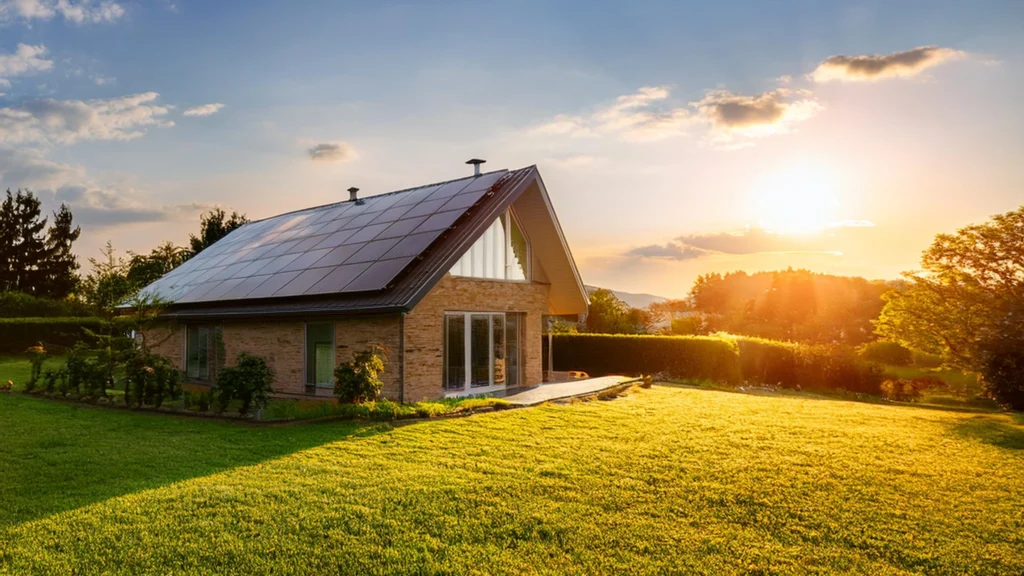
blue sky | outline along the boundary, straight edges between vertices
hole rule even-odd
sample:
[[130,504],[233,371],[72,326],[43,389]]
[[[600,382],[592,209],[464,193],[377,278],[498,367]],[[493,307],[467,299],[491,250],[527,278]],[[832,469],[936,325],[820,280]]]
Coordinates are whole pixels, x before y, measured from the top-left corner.
[[[145,251],[164,239],[184,243],[200,212],[216,204],[258,217],[338,199],[354,184],[370,194],[460,176],[467,157],[487,157],[491,168],[539,164],[587,283],[681,296],[700,272],[797,266],[882,279],[912,268],[933,235],[1020,205],[1024,195],[1024,61],[1024,2],[643,2],[252,2],[0,0],[0,187],[31,187],[51,204],[68,201],[84,228],[79,252],[89,257],[108,239],[121,249]],[[859,74],[853,58],[887,54],[870,74]],[[313,161],[308,150],[325,143],[334,153]]]

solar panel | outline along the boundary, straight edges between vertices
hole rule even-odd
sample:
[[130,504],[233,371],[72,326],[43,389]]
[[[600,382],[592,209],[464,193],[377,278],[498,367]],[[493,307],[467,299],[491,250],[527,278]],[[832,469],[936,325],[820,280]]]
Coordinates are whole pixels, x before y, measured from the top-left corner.
[[146,292],[179,303],[191,303],[379,290],[385,287],[469,209],[483,198],[506,171],[499,171],[478,176],[350,201],[280,215],[244,225],[146,288]]

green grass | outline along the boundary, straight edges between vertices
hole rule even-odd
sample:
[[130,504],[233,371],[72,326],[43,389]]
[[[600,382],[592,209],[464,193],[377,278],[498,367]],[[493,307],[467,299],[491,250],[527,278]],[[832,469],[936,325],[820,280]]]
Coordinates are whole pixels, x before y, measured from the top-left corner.
[[1024,420],[1017,415],[655,386],[617,400],[494,412],[466,418],[424,421],[400,427],[333,423],[271,428],[72,405],[18,395],[0,394],[0,415],[4,438],[0,452],[0,573],[475,574],[567,573],[840,574],[1024,574]]
[[[30,376],[31,366],[26,357],[20,356],[0,355],[0,379],[4,382],[11,380],[14,384],[13,390],[23,390]],[[49,369],[54,370],[61,368],[65,364],[66,357],[60,356],[48,356],[44,362],[43,367],[44,371]],[[42,386],[44,382],[40,381],[36,386]]]

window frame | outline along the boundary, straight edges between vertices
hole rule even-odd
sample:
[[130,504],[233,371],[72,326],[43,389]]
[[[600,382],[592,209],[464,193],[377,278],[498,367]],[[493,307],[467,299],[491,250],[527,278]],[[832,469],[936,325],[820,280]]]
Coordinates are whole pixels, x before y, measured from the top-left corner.
[[[442,391],[445,397],[465,397],[478,396],[520,387],[524,377],[523,362],[525,358],[523,332],[526,316],[525,312],[512,310],[506,311],[480,310],[453,310],[443,312],[442,335],[442,359],[441,382]],[[474,315],[488,315],[489,386],[472,387],[472,320]],[[463,355],[464,367],[462,389],[448,389],[448,321],[449,317],[462,317],[464,324],[463,336],[464,340]],[[500,385],[494,384],[495,378],[494,362],[497,357],[494,350],[494,319],[497,315],[502,317],[503,342],[506,362],[505,382]],[[510,382],[507,368],[509,343],[507,334],[508,318],[511,314],[517,316],[516,343],[517,375],[516,382]]]
[[[336,347],[337,337],[337,329],[336,322],[332,321],[324,321],[308,322],[303,322],[303,383],[307,390],[313,389],[314,393],[316,389],[333,389],[334,385],[333,378],[333,370],[337,368],[337,351]],[[332,360],[332,377],[331,382],[327,383],[310,382],[309,365],[309,340],[308,333],[310,325],[330,325]],[[315,359],[314,361],[314,373],[315,371]]]
[[[183,356],[184,356],[183,371],[185,381],[212,385],[216,378],[217,358],[216,342],[219,326],[212,323],[191,323],[185,325],[185,332]],[[206,338],[206,348],[205,352],[207,363],[206,377],[201,377],[202,370],[197,357],[197,376],[192,376],[190,369],[190,346],[192,329],[196,330],[197,337],[199,337],[199,330],[206,328],[207,333]],[[197,354],[201,353],[197,342]]]
[[[509,207],[498,217],[504,221],[506,233],[504,255],[504,278],[494,278],[464,274],[456,274],[453,269],[460,264],[466,256],[471,254],[473,249],[483,237],[479,238],[463,253],[449,272],[453,277],[466,278],[476,280],[527,284],[532,283],[533,262],[532,257],[532,242],[521,221],[513,208]],[[512,242],[511,224],[515,224],[526,243],[524,279],[515,279],[509,278],[509,272],[515,266]],[[472,261],[469,267],[472,268]],[[488,227],[492,226],[494,221]]]

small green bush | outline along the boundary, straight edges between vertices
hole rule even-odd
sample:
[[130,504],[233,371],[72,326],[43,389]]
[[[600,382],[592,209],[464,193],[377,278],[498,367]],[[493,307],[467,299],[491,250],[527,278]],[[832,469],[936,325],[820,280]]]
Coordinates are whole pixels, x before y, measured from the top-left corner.
[[858,348],[858,353],[860,358],[866,361],[895,366],[908,366],[914,361],[914,353],[909,349],[896,342],[886,341],[873,341],[865,344]]
[[125,362],[125,405],[134,405],[140,407],[144,405],[160,407],[166,398],[176,398],[181,394],[180,383],[180,374],[174,367],[170,360],[143,349],[137,349],[130,354]]
[[30,371],[30,376],[25,389],[27,391],[33,391],[42,374],[42,367],[46,358],[47,352],[41,343],[37,343],[36,345],[29,347],[26,351],[31,366]]
[[225,412],[231,400],[239,400],[241,404],[239,414],[248,414],[251,409],[261,410],[267,403],[267,398],[274,380],[274,371],[269,367],[264,358],[243,352],[239,356],[235,366],[222,368],[216,376],[218,412]]
[[335,380],[334,393],[341,403],[359,403],[373,401],[378,397],[383,386],[382,382],[378,376],[385,368],[383,356],[385,351],[380,346],[372,346],[370,349],[353,353],[353,360],[342,363],[336,367],[334,374]]

